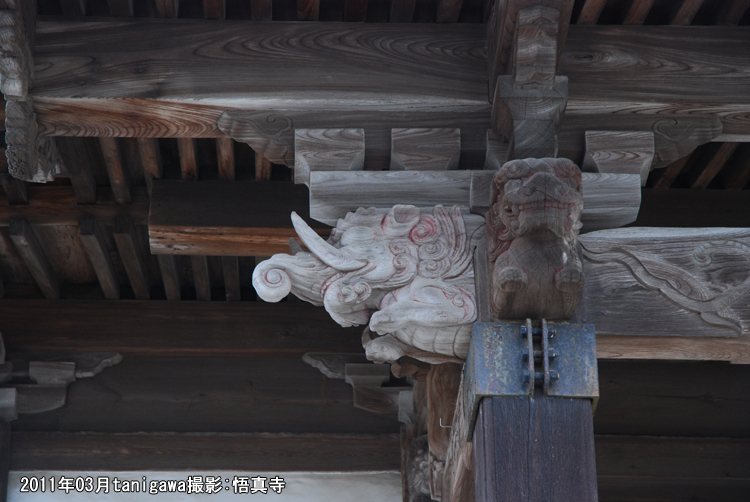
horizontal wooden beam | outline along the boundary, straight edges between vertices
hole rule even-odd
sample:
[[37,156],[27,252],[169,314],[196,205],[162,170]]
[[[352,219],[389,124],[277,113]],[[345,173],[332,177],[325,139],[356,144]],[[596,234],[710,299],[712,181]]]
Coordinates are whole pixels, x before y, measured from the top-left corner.
[[7,201],[0,199],[0,226],[9,226],[11,218],[16,217],[25,218],[31,225],[60,225],[77,226],[80,218],[87,215],[94,216],[100,223],[113,226],[115,217],[119,215],[129,215],[135,225],[144,225],[148,224],[149,200],[148,195],[145,187],[133,187],[131,192],[132,196],[131,204],[125,205],[117,204],[111,188],[107,187],[97,187],[96,204],[79,204],[74,189],[69,186],[38,186],[34,183],[28,188],[29,198],[29,205],[9,205]]
[[289,252],[289,239],[296,236],[291,223],[290,213],[295,211],[323,234],[329,233],[325,226],[309,219],[307,187],[281,182],[257,183],[253,181],[207,181],[188,183],[164,180],[154,180],[149,221],[149,236],[151,252],[155,254],[218,255],[225,256],[266,256],[278,253]]
[[[269,23],[247,30],[247,23],[229,21],[136,19],[97,22],[38,22],[34,103],[42,134],[78,136],[222,137],[216,122],[225,110],[280,111],[292,115],[303,113],[322,118],[299,125],[306,128],[366,127],[382,113],[396,114],[383,130],[395,127],[460,127],[464,136],[470,134],[463,120],[468,114],[481,114],[486,132],[490,111],[487,95],[487,66],[484,30],[460,23],[445,25],[413,24]],[[742,27],[571,25],[557,72],[570,78],[566,116],[610,116],[613,131],[622,116],[669,114],[718,114],[725,127],[719,141],[746,141],[750,139],[750,99],[744,91],[750,79],[740,48],[750,44],[750,34]],[[348,113],[357,119],[331,124],[329,118]],[[560,150],[585,149],[580,136],[580,146],[560,144]],[[238,72],[246,76],[240,84],[232,85]],[[399,115],[404,105],[409,107],[409,116]],[[421,114],[418,124],[408,117]],[[174,78],[177,67],[182,78]]]
[[270,356],[302,355],[307,352],[361,352],[361,327],[343,328],[337,325],[323,309],[299,302],[275,304],[251,302],[75,301],[3,300],[0,304],[3,340],[8,351],[23,352],[118,352],[124,355],[235,356],[265,355]]
[[750,336],[743,336],[736,338],[721,338],[675,337],[633,336],[626,337],[611,335],[599,335],[597,339],[597,359],[628,360],[670,360],[693,361],[724,361],[736,364],[750,364]]
[[241,433],[143,433],[129,434],[46,432],[13,432],[11,444],[11,470],[142,471],[179,471],[183,470],[284,472],[293,471],[335,472],[377,471],[397,471],[400,466],[399,438],[397,434],[301,434]]

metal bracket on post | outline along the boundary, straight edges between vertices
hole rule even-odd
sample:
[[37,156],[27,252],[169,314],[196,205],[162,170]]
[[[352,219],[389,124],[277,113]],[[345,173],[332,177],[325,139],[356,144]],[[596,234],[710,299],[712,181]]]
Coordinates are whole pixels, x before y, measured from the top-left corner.
[[468,441],[472,441],[474,425],[480,402],[483,397],[533,396],[535,387],[539,387],[545,396],[556,397],[592,399],[595,409],[599,394],[595,334],[594,326],[542,321],[534,323],[529,318],[525,322],[475,323],[472,339],[464,369],[463,390],[461,394],[466,401],[464,408],[466,414]]

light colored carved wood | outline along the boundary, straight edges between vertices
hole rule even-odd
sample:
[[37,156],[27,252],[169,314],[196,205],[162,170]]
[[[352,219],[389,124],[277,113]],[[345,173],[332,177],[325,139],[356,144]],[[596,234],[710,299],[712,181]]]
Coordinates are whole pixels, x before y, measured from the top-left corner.
[[225,112],[218,121],[218,127],[227,135],[235,140],[244,142],[251,146],[255,152],[275,163],[293,167],[295,160],[294,148],[295,138],[294,122],[287,116],[273,113],[263,112],[239,115],[229,112]]
[[6,130],[5,139],[7,146],[5,152],[8,162],[8,171],[15,178],[22,180],[36,182],[44,182],[53,180],[55,176],[66,170],[54,141],[50,138],[39,135],[33,105],[33,99],[29,97],[25,102],[17,101],[10,99],[6,101],[5,110],[5,126]]
[[120,256],[128,276],[131,287],[137,299],[142,300],[146,300],[150,298],[150,280],[144,257],[139,244],[136,230],[131,219],[126,216],[119,216],[115,218],[114,227],[114,236]]
[[590,131],[586,131],[586,154],[582,168],[587,171],[618,174],[638,174],[641,179],[641,185],[645,186],[655,155],[654,136],[652,132],[591,131]]
[[34,75],[34,62],[32,52],[34,41],[36,10],[36,0],[5,0],[0,7],[0,27],[3,32],[3,36],[0,40],[0,48],[2,52],[0,59],[0,73],[2,73],[2,82],[0,82],[0,88],[6,100],[26,102],[28,98],[28,90],[33,85]]
[[570,319],[582,298],[584,282],[583,269],[576,250],[578,232],[581,226],[580,220],[583,204],[581,174],[577,166],[567,159],[527,159],[508,162],[494,175],[490,195],[490,208],[487,218],[487,248],[492,279],[491,290],[491,312],[496,319]]
[[10,224],[9,234],[19,254],[28,268],[45,297],[49,299],[56,299],[60,297],[60,282],[56,273],[53,269],[31,225],[25,219],[19,218],[11,218]]
[[105,297],[108,299],[120,299],[120,284],[109,252],[105,235],[101,226],[93,216],[83,216],[79,222],[79,237],[93,266]]
[[390,170],[406,170],[425,171],[436,170],[452,170],[458,168],[461,149],[461,138],[460,129],[435,129],[400,128],[391,130],[391,149]]
[[118,204],[130,204],[132,200],[131,193],[131,184],[129,172],[123,164],[120,148],[116,139],[103,137],[99,139],[104,162],[106,167],[113,193]]
[[[406,355],[431,362],[418,353],[454,361],[465,357],[476,312],[472,263],[473,253],[470,236],[458,206],[446,210],[441,205],[423,213],[415,206],[399,205],[384,213],[375,209],[360,209],[339,221],[329,240],[324,242],[296,213],[292,217],[295,229],[310,253],[280,254],[257,265],[253,273],[253,284],[259,296],[268,302],[278,302],[290,293],[315,305],[323,305],[334,320],[342,326],[369,325],[362,338],[368,359],[378,362],[393,362]],[[417,350],[408,353],[403,350],[404,345]]]
[[542,5],[536,5],[519,10],[513,50],[512,71],[515,89],[551,89],[554,84],[554,80],[557,63],[557,40],[560,18],[560,10]]
[[596,324],[598,335],[624,335],[730,337],[750,334],[750,269],[747,264],[750,257],[750,231],[743,229],[633,228],[594,232],[580,237],[586,278],[584,322]]
[[323,353],[307,353],[302,356],[302,360],[306,363],[314,367],[327,377],[335,379],[345,379],[346,364],[365,364],[368,362],[366,358],[363,354],[345,354]]
[[298,184],[309,184],[310,172],[315,171],[361,170],[364,164],[365,142],[364,129],[359,129],[295,129],[294,134],[294,181]]
[[[488,23],[487,48],[489,79],[489,96],[491,100],[495,97],[495,88],[499,76],[512,74],[513,56],[513,48],[517,31],[518,15],[520,10],[538,5],[538,1],[520,0],[511,0],[507,2],[494,3]],[[574,2],[570,0],[549,0],[544,2],[545,6],[559,11],[559,26],[556,38],[557,56],[559,60],[566,39]]]

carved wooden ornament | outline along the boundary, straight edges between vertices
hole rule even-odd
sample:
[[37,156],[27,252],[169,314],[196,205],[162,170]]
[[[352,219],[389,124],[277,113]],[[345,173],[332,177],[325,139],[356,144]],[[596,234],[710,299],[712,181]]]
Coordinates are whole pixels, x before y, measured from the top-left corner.
[[455,361],[465,358],[476,313],[471,247],[459,207],[436,206],[431,214],[411,205],[397,205],[386,213],[374,208],[360,209],[339,220],[328,241],[323,240],[294,212],[292,218],[295,229],[310,252],[299,252],[293,255],[278,254],[258,265],[253,274],[253,284],[262,300],[277,302],[291,293],[315,305],[323,305],[335,321],[344,327],[369,324],[370,331],[380,336],[365,337],[365,348],[369,360],[391,362],[407,355],[432,363]]
[[491,264],[492,292],[491,306],[493,315],[499,319],[521,319],[528,318],[569,319],[581,301],[584,281],[581,263],[576,250],[577,235],[581,225],[580,218],[583,206],[581,172],[571,160],[550,158],[530,159],[508,161],[494,176],[491,189],[490,210],[487,215],[488,253]]

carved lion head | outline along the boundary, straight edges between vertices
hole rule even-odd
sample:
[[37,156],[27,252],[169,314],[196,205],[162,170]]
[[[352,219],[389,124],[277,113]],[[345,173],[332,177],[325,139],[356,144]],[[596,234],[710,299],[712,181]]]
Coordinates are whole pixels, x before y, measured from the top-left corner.
[[560,158],[550,158],[536,159],[530,158],[506,162],[494,176],[491,189],[490,209],[488,215],[489,247],[490,259],[493,260],[507,249],[512,239],[540,230],[549,230],[570,243],[574,242],[581,225],[580,218],[582,208],[581,171],[571,160]]

